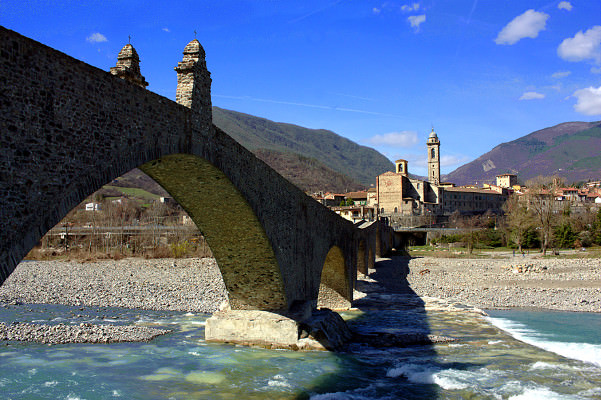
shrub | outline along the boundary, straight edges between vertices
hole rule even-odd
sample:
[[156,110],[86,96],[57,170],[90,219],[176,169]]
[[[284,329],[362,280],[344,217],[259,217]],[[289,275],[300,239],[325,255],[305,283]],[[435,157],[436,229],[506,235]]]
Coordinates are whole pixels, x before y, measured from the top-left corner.
[[181,242],[171,243],[170,246],[171,251],[174,258],[181,258],[186,255],[189,249],[190,245],[191,244],[187,241],[179,241]]

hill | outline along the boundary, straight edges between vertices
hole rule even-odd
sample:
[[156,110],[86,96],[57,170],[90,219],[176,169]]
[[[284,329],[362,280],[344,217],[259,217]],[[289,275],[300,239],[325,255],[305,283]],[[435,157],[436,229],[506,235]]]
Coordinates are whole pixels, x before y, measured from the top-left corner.
[[460,167],[442,178],[459,185],[474,183],[490,183],[495,181],[495,176],[504,173],[512,173],[518,175],[518,179],[522,184],[529,179],[540,175],[547,176],[557,175],[564,178],[568,183],[591,179],[598,180],[601,176],[601,121],[595,122],[568,122],[534,132],[513,141],[500,144],[475,160]]
[[[342,179],[339,175],[345,175],[360,185],[368,187],[375,182],[375,177],[384,172],[393,170],[394,166],[387,158],[372,148],[359,145],[330,131],[321,129],[310,129],[291,124],[274,122],[266,119],[216,107],[213,107],[213,123],[226,132],[248,149],[255,153],[267,151],[273,151],[282,154],[290,153],[302,156],[296,160],[302,164],[307,158],[323,164],[329,169],[339,174],[330,178],[336,180]],[[281,163],[276,170],[286,177],[293,172],[281,170],[287,166]],[[305,190],[306,183],[300,184],[292,181]],[[321,189],[333,190],[329,186],[325,186]]]
[[364,185],[358,183],[347,176],[332,170],[316,159],[306,157],[302,155],[288,152],[281,152],[265,149],[258,149],[253,151],[255,155],[281,174],[285,178],[306,192],[316,192],[325,190],[338,193],[342,193],[361,190],[365,189]]

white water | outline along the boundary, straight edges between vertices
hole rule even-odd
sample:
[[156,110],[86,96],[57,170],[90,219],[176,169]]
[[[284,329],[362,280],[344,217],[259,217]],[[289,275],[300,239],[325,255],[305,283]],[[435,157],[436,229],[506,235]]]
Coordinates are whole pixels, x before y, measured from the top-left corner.
[[601,345],[588,343],[570,342],[556,341],[547,339],[547,336],[535,330],[529,328],[525,325],[508,319],[488,317],[487,320],[491,323],[520,341],[560,355],[569,358],[593,364],[601,367]]

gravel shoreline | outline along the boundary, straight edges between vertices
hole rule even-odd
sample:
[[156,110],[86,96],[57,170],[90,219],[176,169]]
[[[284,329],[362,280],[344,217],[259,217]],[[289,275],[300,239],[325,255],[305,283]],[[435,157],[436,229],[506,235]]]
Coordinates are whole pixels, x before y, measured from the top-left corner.
[[[211,313],[218,310],[227,297],[225,286],[215,260],[210,258],[197,259],[129,259],[91,262],[26,261],[21,263],[0,288],[0,307],[23,304],[59,304],[73,306],[119,307],[132,309],[165,310],[201,313]],[[0,341],[25,341],[49,344],[74,343],[109,343],[129,341],[146,341],[172,331],[134,325],[121,326],[100,324],[56,325],[18,322],[8,325],[0,323]]]
[[471,305],[483,309],[527,308],[584,312],[601,312],[601,259],[550,259],[511,257],[504,259],[460,259],[425,257],[409,259],[398,257],[408,268],[407,281],[414,292],[421,297],[426,296],[440,298]]
[[221,274],[214,259],[210,258],[194,259],[148,259],[128,259],[92,262],[29,261],[21,262],[0,288],[0,304],[59,304],[77,306],[95,306],[211,313],[218,310],[222,302],[226,300],[226,291]]
[[[61,304],[75,306],[121,307],[130,309],[165,310],[204,313],[216,312],[228,296],[214,258],[198,259],[130,259],[90,262],[25,261],[21,263],[0,288],[0,306],[24,304]],[[393,257],[379,262],[391,262],[404,273],[387,278],[393,286],[423,298],[435,298],[450,302],[461,303],[482,309],[528,308],[586,312],[601,312],[601,259],[547,259],[512,257],[505,259],[464,259],[421,257]],[[84,325],[49,325],[22,323],[0,324],[0,341],[33,341],[52,344],[61,343],[103,343],[147,340],[170,331],[138,326]]]

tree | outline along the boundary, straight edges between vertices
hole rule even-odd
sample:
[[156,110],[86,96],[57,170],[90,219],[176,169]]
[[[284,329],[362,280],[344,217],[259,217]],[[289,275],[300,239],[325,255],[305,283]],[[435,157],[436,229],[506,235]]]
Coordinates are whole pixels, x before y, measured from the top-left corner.
[[555,209],[555,192],[562,182],[557,178],[553,178],[537,177],[527,182],[528,190],[527,195],[527,207],[533,214],[536,225],[539,232],[541,249],[544,256],[548,248],[552,245],[553,235],[553,229],[555,221],[554,215]]
[[555,228],[555,237],[557,245],[562,248],[572,248],[577,237],[573,231],[571,226],[569,222],[565,222]]
[[519,252],[522,252],[522,246],[524,245],[525,233],[533,224],[533,218],[532,214],[528,209],[524,200],[520,199],[519,195],[514,194],[508,198],[503,207],[506,216],[505,220],[508,227],[509,235],[510,238],[518,247]]
[[462,218],[457,221],[458,227],[462,229],[464,233],[464,238],[466,242],[469,254],[472,254],[474,248],[478,242],[478,230],[481,224],[480,216],[473,216],[469,217],[465,216],[467,217]]

